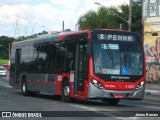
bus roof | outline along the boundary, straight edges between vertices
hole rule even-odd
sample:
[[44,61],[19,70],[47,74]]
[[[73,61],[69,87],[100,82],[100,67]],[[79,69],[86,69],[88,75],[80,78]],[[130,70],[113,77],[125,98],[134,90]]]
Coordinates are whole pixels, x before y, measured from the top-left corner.
[[[39,36],[38,36],[34,39],[29,40],[17,41],[13,42],[12,46],[13,44],[13,47],[16,43],[17,46],[23,44],[31,44],[36,43],[34,44],[39,43],[45,42],[56,41],[60,41],[67,40],[65,39],[69,36],[80,35],[84,35],[88,37],[89,39],[91,36],[91,32],[102,31],[109,31],[120,32],[124,32],[128,33],[129,32],[124,30],[110,29],[87,29],[89,30],[74,31],[66,31],[66,32],[64,31],[51,34],[47,34]],[[45,37],[45,41],[44,39]]]

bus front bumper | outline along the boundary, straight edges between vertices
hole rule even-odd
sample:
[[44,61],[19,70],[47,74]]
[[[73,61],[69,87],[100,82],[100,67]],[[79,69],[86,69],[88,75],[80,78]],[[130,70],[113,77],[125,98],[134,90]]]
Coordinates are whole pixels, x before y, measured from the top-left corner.
[[144,96],[145,87],[143,87],[137,90],[129,91],[118,90],[120,91],[116,90],[114,90],[100,89],[96,87],[90,83],[89,86],[88,95],[88,99],[92,99],[92,98],[94,99],[99,98],[103,98],[101,99],[106,98],[115,98],[115,95],[121,95],[125,96],[120,98],[123,99],[121,98],[125,99],[140,100],[142,100]]

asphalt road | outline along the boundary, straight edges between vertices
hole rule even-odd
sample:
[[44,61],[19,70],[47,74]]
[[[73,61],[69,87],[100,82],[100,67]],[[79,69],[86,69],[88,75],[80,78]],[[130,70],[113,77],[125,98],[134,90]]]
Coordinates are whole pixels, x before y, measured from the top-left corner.
[[[150,95],[146,94],[144,100],[142,101],[137,101],[121,100],[119,104],[115,106],[113,106],[103,103],[99,101],[76,101],[72,103],[66,103],[62,102],[60,97],[42,94],[39,94],[31,96],[22,96],[21,91],[22,90],[18,90],[14,89],[10,86],[9,87],[8,80],[4,77],[0,77],[0,116],[2,116],[2,112],[16,112],[24,115],[23,117],[27,114],[31,112],[32,113],[36,112],[38,117],[42,116],[41,120],[42,119],[50,119],[63,120],[61,119],[68,120],[76,120],[74,119],[83,120],[102,120],[110,119],[117,120],[142,120],[146,119],[151,120],[155,120],[159,119],[160,120],[160,103],[157,99],[159,96]],[[156,116],[158,115],[158,117],[148,117],[149,115]],[[17,114],[12,115],[17,119]],[[155,102],[154,99],[156,99],[157,100]],[[44,117],[47,116],[49,117]],[[1,118],[4,119],[6,118]]]

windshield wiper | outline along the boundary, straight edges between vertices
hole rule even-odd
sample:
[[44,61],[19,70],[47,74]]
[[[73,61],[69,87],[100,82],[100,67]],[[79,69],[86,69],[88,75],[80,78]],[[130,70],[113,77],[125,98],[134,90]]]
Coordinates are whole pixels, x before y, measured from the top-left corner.
[[131,45],[130,43],[124,52],[124,65],[127,66],[127,63],[126,65],[127,60],[126,59],[128,55],[126,54],[128,54],[127,51],[129,51],[129,50],[131,46]]
[[[139,71],[138,75],[142,75],[141,71],[142,72],[143,68],[140,68]],[[140,73],[141,73],[141,74]]]

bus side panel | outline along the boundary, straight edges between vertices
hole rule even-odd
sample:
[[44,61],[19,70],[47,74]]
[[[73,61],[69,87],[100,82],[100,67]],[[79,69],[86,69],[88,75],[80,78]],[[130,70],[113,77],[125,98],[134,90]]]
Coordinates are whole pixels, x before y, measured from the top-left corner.
[[73,81],[70,80],[70,74],[57,74],[56,77],[56,83],[55,81],[56,85],[56,95],[63,95],[61,93],[63,92],[61,91],[62,85],[62,81],[64,80],[68,80],[68,81],[70,85],[70,97],[73,97],[74,95]]
[[15,60],[15,56],[14,58],[15,54],[15,50],[12,46],[11,52],[10,55],[11,53],[10,58],[10,66],[9,79],[9,86],[10,84],[13,88],[14,86],[14,70]]
[[14,49],[16,50],[12,50],[11,60],[10,64],[11,62],[10,74],[10,78],[9,83],[12,87],[16,88],[20,88],[21,87],[20,74],[20,70],[21,72],[20,68],[22,68],[20,66],[21,62],[20,64],[21,58],[21,49]]
[[75,96],[74,92],[75,94],[74,87],[75,87],[74,80],[74,71],[71,71],[70,74],[69,78],[70,84],[70,97],[74,97]]
[[52,94],[54,95],[55,93],[55,81],[56,77],[55,79],[55,74],[42,74],[28,73],[27,75],[26,73],[27,79],[27,83],[28,87],[27,85],[28,90],[32,91],[45,93]]
[[83,84],[85,84],[84,89],[84,99],[87,99],[88,97],[88,88],[89,80],[86,81],[85,79],[85,83]]
[[61,95],[61,86],[63,78],[63,75],[61,74],[57,74],[56,77],[56,95]]

